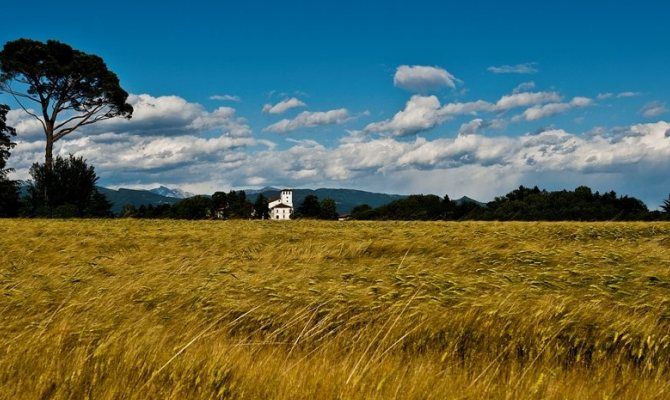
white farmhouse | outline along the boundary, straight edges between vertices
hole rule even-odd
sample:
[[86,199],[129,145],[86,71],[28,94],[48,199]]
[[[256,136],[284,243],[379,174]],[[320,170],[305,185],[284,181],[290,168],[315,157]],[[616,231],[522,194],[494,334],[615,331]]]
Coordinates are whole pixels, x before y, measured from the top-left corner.
[[288,189],[283,189],[280,194],[280,197],[277,199],[271,200],[268,204],[270,219],[275,220],[290,220],[293,212],[292,190]]

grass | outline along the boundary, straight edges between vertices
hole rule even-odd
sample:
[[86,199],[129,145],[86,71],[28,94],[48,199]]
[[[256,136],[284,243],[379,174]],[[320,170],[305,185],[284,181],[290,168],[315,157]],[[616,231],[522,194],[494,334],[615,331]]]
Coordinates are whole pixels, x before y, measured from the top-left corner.
[[0,398],[56,399],[397,398],[424,399],[573,399],[670,398],[670,223],[450,223],[255,221],[201,222],[119,220],[92,221],[0,220]]

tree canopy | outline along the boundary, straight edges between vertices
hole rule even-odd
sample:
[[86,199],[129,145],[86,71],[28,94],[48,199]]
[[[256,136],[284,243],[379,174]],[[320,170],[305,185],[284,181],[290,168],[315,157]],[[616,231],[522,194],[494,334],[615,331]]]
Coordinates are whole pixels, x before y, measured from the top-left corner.
[[[131,117],[134,108],[127,102],[128,93],[122,89],[118,78],[106,65],[102,58],[74,49],[68,45],[54,40],[43,42],[27,39],[19,39],[6,43],[0,54],[0,90],[10,94],[25,112],[40,122],[46,136],[45,164],[47,169],[51,169],[52,159],[53,143],[81,127],[115,117]],[[38,111],[34,113],[28,103],[36,103]]]

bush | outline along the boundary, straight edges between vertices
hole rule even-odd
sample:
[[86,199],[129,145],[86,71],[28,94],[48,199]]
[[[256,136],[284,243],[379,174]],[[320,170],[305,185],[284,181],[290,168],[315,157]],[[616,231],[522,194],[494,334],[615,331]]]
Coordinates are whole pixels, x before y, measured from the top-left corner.
[[72,217],[106,217],[111,216],[111,205],[107,200],[104,195],[98,192],[95,186],[98,179],[93,166],[89,166],[83,158],[71,155],[67,158],[56,157],[51,170],[47,169],[44,164],[34,163],[30,170],[30,174],[33,179],[28,189],[28,195],[26,201],[26,215],[33,216],[67,218]]

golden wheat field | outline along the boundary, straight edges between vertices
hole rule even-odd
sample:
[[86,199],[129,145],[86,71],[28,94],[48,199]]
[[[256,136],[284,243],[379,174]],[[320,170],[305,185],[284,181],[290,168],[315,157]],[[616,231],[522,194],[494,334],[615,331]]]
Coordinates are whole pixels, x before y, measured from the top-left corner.
[[670,398],[670,223],[521,223],[335,222],[83,220],[79,221],[2,220],[0,228],[0,399],[402,399],[575,399]]

